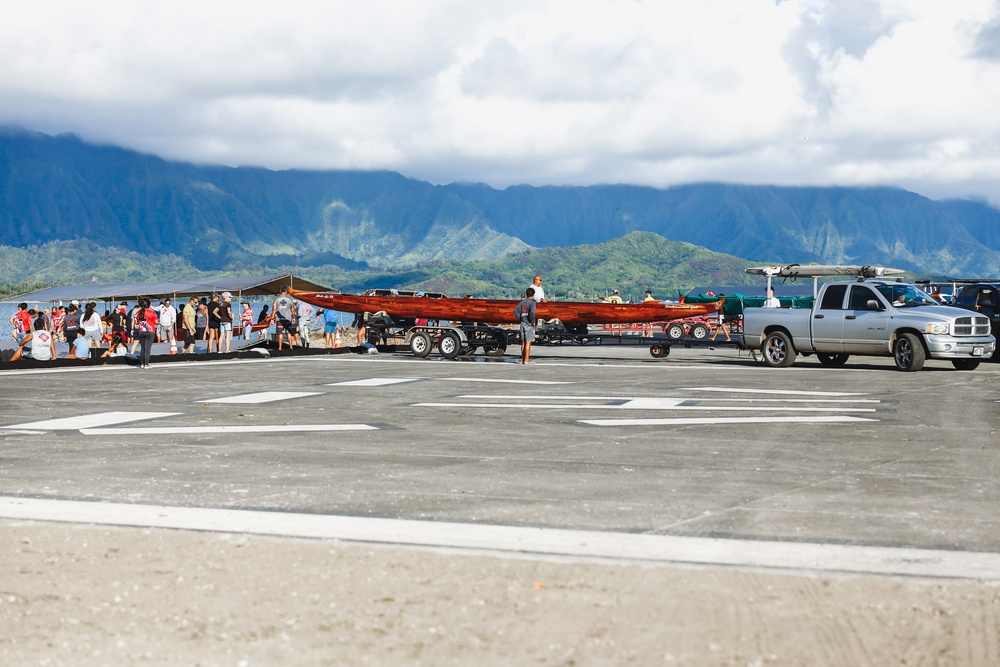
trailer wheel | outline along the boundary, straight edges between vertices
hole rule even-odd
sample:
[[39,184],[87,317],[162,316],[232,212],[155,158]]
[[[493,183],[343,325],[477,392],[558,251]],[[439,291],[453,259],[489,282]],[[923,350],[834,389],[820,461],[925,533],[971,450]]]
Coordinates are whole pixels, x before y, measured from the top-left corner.
[[821,364],[826,367],[838,367],[843,366],[847,361],[850,355],[844,354],[817,353],[817,358]]
[[668,339],[672,341],[678,341],[683,338],[685,331],[684,325],[679,323],[668,324],[665,329],[665,333]]
[[708,338],[710,333],[709,328],[702,324],[696,324],[691,330],[691,335],[694,339],[699,340],[704,340]]
[[441,336],[438,346],[440,352],[446,359],[454,359],[458,357],[462,350],[462,345],[459,337],[454,331],[445,331]]
[[953,366],[958,370],[969,371],[976,369],[980,364],[980,359],[953,359],[952,362]]
[[416,357],[423,358],[429,355],[432,348],[429,336],[425,333],[419,332],[412,335],[410,342],[410,347],[411,351]]
[[772,367],[786,367],[791,365],[794,361],[797,355],[787,334],[781,331],[776,331],[767,335],[762,346],[762,352],[764,363]]
[[898,337],[893,347],[893,354],[896,366],[899,370],[909,372],[919,371],[923,366],[926,358],[926,354],[922,343],[918,335],[907,333]]
[[502,356],[506,351],[506,344],[488,344],[483,346],[484,353],[488,356]]
[[650,348],[650,354],[655,358],[664,358],[668,356],[670,352],[670,347],[665,345],[651,345]]

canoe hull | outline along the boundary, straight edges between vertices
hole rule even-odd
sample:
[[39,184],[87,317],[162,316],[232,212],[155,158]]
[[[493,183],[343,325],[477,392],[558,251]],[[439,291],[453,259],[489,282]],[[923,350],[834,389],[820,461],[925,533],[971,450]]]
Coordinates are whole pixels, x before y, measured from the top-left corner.
[[[349,313],[384,312],[395,318],[421,318],[489,324],[516,324],[519,320],[512,314],[518,300],[504,300],[442,297],[436,298],[413,296],[365,296],[320,292],[310,292],[289,289],[290,296],[318,307]],[[537,304],[536,317],[542,320],[558,319],[565,325],[592,324],[620,324],[650,322],[662,322],[707,314],[719,310],[724,300],[706,304],[676,304],[653,301],[630,304],[595,303],[587,302],[548,302]]]

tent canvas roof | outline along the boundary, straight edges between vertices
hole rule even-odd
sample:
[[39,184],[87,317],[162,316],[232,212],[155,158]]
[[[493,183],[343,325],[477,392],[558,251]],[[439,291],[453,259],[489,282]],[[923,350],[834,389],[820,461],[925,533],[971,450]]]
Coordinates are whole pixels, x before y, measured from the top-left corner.
[[289,274],[274,276],[228,277],[208,278],[191,281],[172,281],[145,283],[100,284],[92,283],[82,285],[53,287],[9,298],[6,302],[28,302],[32,303],[82,301],[134,300],[140,296],[151,298],[187,298],[193,296],[205,296],[226,291],[233,293],[234,298],[276,295],[282,285],[306,291],[333,291],[329,287]]

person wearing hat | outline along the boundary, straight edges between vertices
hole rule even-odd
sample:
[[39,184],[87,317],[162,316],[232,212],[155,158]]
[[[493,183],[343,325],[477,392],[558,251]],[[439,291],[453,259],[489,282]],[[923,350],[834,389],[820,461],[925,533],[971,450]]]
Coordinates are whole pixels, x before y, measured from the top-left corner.
[[232,294],[227,291],[222,293],[222,300],[219,306],[219,343],[218,341],[219,352],[222,352],[223,342],[225,345],[225,353],[231,352],[231,345],[234,320],[232,306]]
[[619,295],[618,290],[613,290],[612,296],[605,298],[606,302],[613,304],[622,304],[622,300]]

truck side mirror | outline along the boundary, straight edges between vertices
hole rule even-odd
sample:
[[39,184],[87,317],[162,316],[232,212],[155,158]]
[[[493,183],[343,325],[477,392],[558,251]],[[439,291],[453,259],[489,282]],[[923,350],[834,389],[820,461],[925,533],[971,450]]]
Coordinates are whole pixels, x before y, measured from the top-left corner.
[[877,300],[873,299],[869,299],[866,303],[867,310],[878,311],[883,309],[881,305]]

